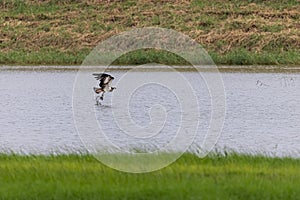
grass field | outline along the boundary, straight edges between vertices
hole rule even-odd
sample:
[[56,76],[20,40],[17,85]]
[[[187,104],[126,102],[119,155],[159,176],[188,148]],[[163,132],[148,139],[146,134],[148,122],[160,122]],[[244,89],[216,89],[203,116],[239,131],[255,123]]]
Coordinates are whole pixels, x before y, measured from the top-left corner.
[[26,200],[35,199],[244,199],[300,199],[300,160],[287,158],[271,158],[260,156],[239,155],[233,154],[225,156],[220,156],[214,155],[201,159],[193,155],[187,154],[171,165],[161,170],[144,174],[133,174],[120,172],[103,165],[91,156],[87,155],[34,156],[0,155],[0,199],[22,199]]
[[[139,28],[152,26],[173,29],[189,36],[201,44],[210,54],[217,64],[287,64],[291,65],[300,64],[300,0],[287,0],[283,1],[277,0],[268,1],[262,0],[252,0],[242,1],[238,0],[190,1],[154,1],[150,0],[142,1],[108,1],[104,0],[96,1],[47,0],[43,1],[23,0],[0,0],[0,64],[19,65],[79,65],[88,53],[100,42],[114,35],[133,28]],[[159,62],[165,64],[185,64],[175,56],[169,56],[168,53],[144,50],[123,57],[116,61],[117,64],[141,64],[149,62]]]

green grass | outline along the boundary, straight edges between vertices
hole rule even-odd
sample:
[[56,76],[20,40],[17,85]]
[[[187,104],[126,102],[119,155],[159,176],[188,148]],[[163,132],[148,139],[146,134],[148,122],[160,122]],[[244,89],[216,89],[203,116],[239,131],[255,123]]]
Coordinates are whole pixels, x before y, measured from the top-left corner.
[[299,52],[295,51],[277,52],[267,53],[269,52],[263,52],[258,54],[249,52],[247,50],[243,49],[238,49],[229,53],[225,55],[220,55],[213,53],[211,55],[212,59],[218,64],[233,65],[296,65],[300,63],[300,59]]
[[120,172],[105,166],[89,155],[32,156],[4,155],[0,155],[0,199],[24,199],[28,200],[33,199],[300,199],[300,160],[287,158],[271,158],[260,156],[239,155],[233,154],[225,156],[214,155],[202,159],[190,154],[184,154],[179,160],[167,167],[158,171],[144,174],[133,174]]
[[[80,65],[89,53],[89,49],[84,49],[77,52],[62,52],[54,50],[42,50],[39,52],[20,52],[14,51],[0,54],[0,64],[11,65]],[[252,53],[244,49],[237,49],[224,55],[213,52],[209,53],[214,62],[219,65],[280,65],[300,65],[300,57],[299,52],[295,51],[277,52],[272,52]],[[157,63],[169,65],[189,65],[189,63],[179,56],[172,53],[160,50],[146,49],[148,50],[140,50],[128,53],[120,57],[111,64],[114,65],[138,65],[150,63]]]
[[[236,65],[260,64],[300,65],[300,5],[299,0],[274,0],[270,1],[262,0],[226,0],[204,1],[200,0],[176,2],[162,1],[94,1],[48,0],[42,1],[22,0],[0,0],[0,65],[80,65],[88,53],[100,42],[110,37],[133,28],[152,27],[159,27],[172,29],[187,35],[194,39],[208,51],[217,64]],[[121,65],[143,64],[149,61],[158,63],[180,65],[185,64],[182,60],[167,53],[152,51],[140,51],[124,57],[115,62]]]
[[38,52],[14,51],[1,53],[0,56],[0,63],[8,65],[80,65],[89,52],[89,50],[85,49],[83,49],[77,52],[69,52],[71,51],[61,52],[56,50],[50,49],[42,49]]

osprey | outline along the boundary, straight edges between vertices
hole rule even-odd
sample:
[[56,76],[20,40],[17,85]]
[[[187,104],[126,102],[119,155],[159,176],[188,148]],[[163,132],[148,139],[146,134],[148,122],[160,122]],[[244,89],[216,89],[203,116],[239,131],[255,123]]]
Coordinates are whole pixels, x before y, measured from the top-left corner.
[[111,87],[110,85],[112,81],[115,78],[110,75],[105,73],[94,73],[93,76],[97,79],[95,80],[99,80],[99,84],[100,88],[96,88],[96,87],[93,88],[94,92],[98,94],[102,93],[103,94],[99,97],[99,95],[96,99],[98,104],[99,101],[98,97],[99,98],[102,100],[103,100],[104,94],[106,92],[111,92],[115,89],[116,89],[115,87]]

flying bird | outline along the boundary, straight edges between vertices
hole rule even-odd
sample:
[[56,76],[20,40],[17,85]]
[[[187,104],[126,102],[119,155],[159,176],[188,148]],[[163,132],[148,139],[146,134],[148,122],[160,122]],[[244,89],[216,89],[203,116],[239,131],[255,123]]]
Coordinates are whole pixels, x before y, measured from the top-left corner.
[[106,92],[111,92],[115,89],[116,89],[115,87],[111,87],[111,83],[114,79],[114,77],[108,74],[104,73],[94,73],[93,76],[97,79],[95,80],[99,80],[99,84],[100,88],[95,87],[93,88],[94,92],[98,94],[102,93],[102,94],[99,98],[99,95],[96,99],[98,104],[100,97],[100,100],[103,100],[104,94]]

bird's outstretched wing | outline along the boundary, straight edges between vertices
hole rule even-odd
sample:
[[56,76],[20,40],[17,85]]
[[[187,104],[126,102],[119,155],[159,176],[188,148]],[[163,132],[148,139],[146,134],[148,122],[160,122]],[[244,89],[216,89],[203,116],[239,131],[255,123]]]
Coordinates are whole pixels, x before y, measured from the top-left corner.
[[99,87],[100,86],[102,88],[103,88],[110,84],[111,82],[111,81],[115,78],[110,75],[105,73],[95,73],[93,74],[96,79],[100,81]]

